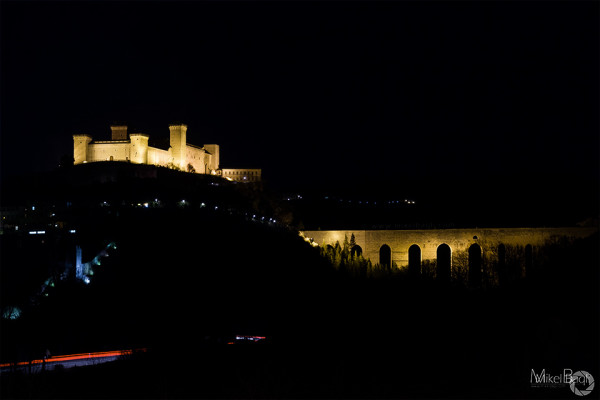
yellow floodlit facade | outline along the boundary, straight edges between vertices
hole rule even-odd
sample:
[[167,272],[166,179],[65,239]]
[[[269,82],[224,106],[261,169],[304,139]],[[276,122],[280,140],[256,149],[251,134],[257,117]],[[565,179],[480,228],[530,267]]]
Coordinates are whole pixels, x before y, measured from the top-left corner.
[[244,182],[256,182],[261,181],[261,169],[222,169],[222,176],[227,179],[231,181]]
[[85,134],[79,134],[73,135],[74,144],[73,155],[75,165],[94,162],[117,161],[123,161],[138,164],[146,164],[167,167],[189,172],[202,174],[223,175],[223,171],[241,171],[234,174],[227,173],[231,180],[243,182],[253,182],[260,181],[261,169],[221,170],[219,165],[220,159],[220,150],[218,144],[209,144],[198,146],[187,143],[187,124],[173,124],[169,126],[170,136],[170,144],[168,149],[153,147],[148,144],[149,136],[142,133],[128,133],[126,125],[111,125],[111,140],[105,141],[94,141],[91,135]]

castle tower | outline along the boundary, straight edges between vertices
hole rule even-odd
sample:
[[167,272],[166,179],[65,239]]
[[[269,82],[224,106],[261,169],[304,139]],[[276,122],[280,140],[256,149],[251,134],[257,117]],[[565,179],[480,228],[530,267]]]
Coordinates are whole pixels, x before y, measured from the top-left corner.
[[74,160],[74,164],[80,164],[88,161],[88,146],[92,140],[92,136],[85,134],[77,134],[73,135],[74,145],[74,151],[73,156]]
[[185,164],[186,158],[186,139],[187,125],[183,124],[169,124],[170,134],[170,139],[171,153],[173,157],[173,164],[178,167],[185,170],[187,165]]
[[125,125],[112,125],[110,126],[112,135],[111,136],[111,140],[127,140],[127,126]]
[[208,167],[208,169],[211,171],[206,171],[206,173],[209,173],[214,170],[215,171],[219,169],[220,157],[220,152],[219,145],[215,144],[207,144],[209,145],[204,145],[204,147],[211,155],[211,157],[209,157],[210,161]]
[[131,147],[130,148],[130,158],[132,163],[143,164],[148,164],[148,144],[149,136],[145,134],[139,133],[131,133],[130,136]]

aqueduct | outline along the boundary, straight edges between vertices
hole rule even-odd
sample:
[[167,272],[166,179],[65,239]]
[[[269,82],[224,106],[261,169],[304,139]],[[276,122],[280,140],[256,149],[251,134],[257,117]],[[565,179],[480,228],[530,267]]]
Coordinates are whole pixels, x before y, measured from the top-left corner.
[[435,261],[438,278],[450,278],[451,266],[461,257],[461,262],[468,263],[469,282],[481,280],[482,262],[486,259],[502,265],[507,255],[507,248],[512,249],[517,248],[522,250],[522,256],[526,269],[532,265],[536,249],[549,241],[564,238],[570,240],[588,237],[597,232],[597,227],[568,227],[566,228],[503,228],[416,230],[351,230],[329,231],[302,231],[301,235],[321,246],[334,245],[338,242],[343,245],[345,239],[350,239],[354,234],[356,245],[350,250],[355,254],[361,254],[373,262],[381,265],[394,266],[420,272],[422,264],[427,261]]

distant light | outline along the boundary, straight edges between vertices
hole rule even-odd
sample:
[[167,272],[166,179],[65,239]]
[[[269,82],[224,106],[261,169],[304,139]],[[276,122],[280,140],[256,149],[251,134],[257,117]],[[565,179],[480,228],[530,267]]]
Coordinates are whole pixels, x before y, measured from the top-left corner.
[[38,233],[35,231],[30,231],[29,233],[30,235],[34,235]]
[[200,207],[204,207],[207,205],[205,203],[201,203],[200,206]]
[[2,318],[14,320],[20,317],[21,313],[21,309],[18,307],[11,306],[9,307],[5,307],[3,310],[2,314]]
[[263,336],[262,336],[236,335],[235,339],[238,340],[247,340],[254,341],[263,340],[267,338]]
[[73,229],[68,232],[72,233],[76,233],[76,230]]
[[35,210],[35,206],[32,206],[31,209],[33,212]]
[[19,230],[19,226],[15,226],[15,231],[18,231]]
[[90,278],[86,276],[83,277],[83,281],[85,284],[89,284],[90,282]]
[[41,230],[43,231],[37,231],[37,234],[45,234],[45,230]]
[[218,208],[218,206],[215,206],[215,210],[219,209]]
[[147,208],[149,207],[149,203],[143,203],[143,205],[146,209]]

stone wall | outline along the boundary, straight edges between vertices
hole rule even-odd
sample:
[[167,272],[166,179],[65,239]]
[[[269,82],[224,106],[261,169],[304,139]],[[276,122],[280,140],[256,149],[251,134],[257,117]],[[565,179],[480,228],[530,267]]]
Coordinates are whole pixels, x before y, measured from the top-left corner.
[[172,156],[169,150],[165,150],[157,148],[152,147],[148,147],[148,164],[162,166],[166,166],[170,163],[172,163]]
[[187,130],[187,126],[183,124],[176,124],[174,125],[169,125],[170,135],[170,140],[171,152],[173,159],[173,164],[183,170],[187,170],[186,155],[187,140],[186,138]]
[[80,164],[88,161],[88,150],[89,144],[92,140],[92,136],[84,134],[78,135],[73,135],[74,145],[74,151],[73,155],[74,159],[74,164]]
[[186,150],[186,162],[185,171],[187,171],[187,165],[191,164],[194,169],[196,173],[204,174],[208,172],[207,169],[207,155],[205,151],[201,148],[195,146],[187,145]]
[[597,232],[597,228],[570,227],[572,228],[501,228],[425,230],[384,230],[304,231],[300,233],[305,237],[312,238],[318,245],[335,245],[337,240],[342,245],[346,235],[349,241],[353,233],[357,244],[361,247],[363,256],[370,259],[374,264],[380,262],[379,257],[380,248],[385,244],[391,248],[392,254],[392,262],[399,267],[404,267],[408,265],[408,248],[414,244],[420,247],[422,260],[436,260],[438,246],[444,243],[448,245],[453,253],[463,251],[467,251],[472,244],[476,243],[481,246],[484,257],[487,252],[495,254],[499,245],[540,246],[552,238],[564,237],[573,239],[587,237]]
[[[196,173],[203,174],[220,174],[220,147],[216,144],[208,144],[203,147],[187,144],[187,126],[183,124],[173,124],[169,126],[170,136],[170,146],[168,150],[161,149],[148,146],[148,135],[139,133],[127,134],[127,125],[111,125],[111,141],[92,141],[92,136],[85,134],[79,134],[73,135],[74,145],[73,150],[74,164],[80,164],[90,162],[120,161],[169,167],[175,167],[184,171],[188,171],[188,164],[192,166]],[[246,181],[260,181],[261,169],[248,170]]]
[[130,151],[130,158],[131,162],[139,164],[148,164],[148,135],[142,134],[131,134],[130,137],[131,146]]
[[[207,162],[209,170],[218,170],[220,167],[220,149],[219,145],[215,144],[205,144],[204,147],[209,154],[207,154],[208,158],[207,157]],[[205,172],[210,174],[210,171]]]
[[97,142],[89,144],[88,149],[87,162],[110,161],[112,156],[112,161],[126,161],[130,160],[130,148],[131,146],[129,141],[125,141],[121,142]]

